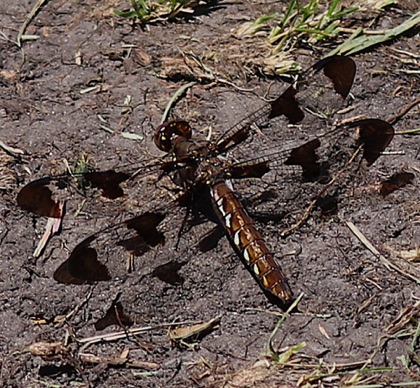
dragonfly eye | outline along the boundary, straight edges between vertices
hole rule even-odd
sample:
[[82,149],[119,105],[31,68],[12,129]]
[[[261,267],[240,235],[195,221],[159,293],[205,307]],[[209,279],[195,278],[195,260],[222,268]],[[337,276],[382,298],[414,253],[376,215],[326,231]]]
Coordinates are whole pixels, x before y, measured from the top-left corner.
[[173,142],[176,137],[181,137],[187,140],[191,138],[192,134],[192,130],[190,126],[187,121],[181,120],[172,120],[163,123],[157,127],[156,132],[154,136],[154,141],[156,146],[161,150],[167,152],[171,152],[174,146]]

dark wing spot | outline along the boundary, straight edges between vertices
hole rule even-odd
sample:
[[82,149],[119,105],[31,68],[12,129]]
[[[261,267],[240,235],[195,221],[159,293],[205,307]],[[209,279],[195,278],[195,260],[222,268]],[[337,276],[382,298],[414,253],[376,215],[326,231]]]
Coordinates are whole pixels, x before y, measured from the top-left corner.
[[94,325],[96,330],[100,331],[111,325],[117,325],[125,327],[130,327],[133,323],[132,319],[129,316],[125,314],[124,309],[121,302],[114,302],[108,310],[103,318],[99,319]]
[[96,249],[92,248],[89,244],[96,239],[96,236],[91,236],[80,243],[72,252],[69,258],[61,264],[54,274],[54,279],[60,283],[67,284],[92,284],[98,281],[107,281],[112,279],[106,266],[99,261]]
[[376,161],[392,140],[394,135],[394,130],[391,124],[379,119],[368,119],[354,122],[350,124],[350,127],[359,127],[359,145],[363,145],[363,157],[367,162],[368,166],[372,165]]
[[274,101],[271,104],[271,110],[268,117],[270,119],[284,115],[288,119],[291,124],[296,124],[303,120],[304,116],[304,111],[300,108],[299,103],[296,98],[297,91],[292,85]]
[[328,57],[322,60],[313,66],[314,70],[319,70],[323,68],[324,73],[332,82],[334,86],[334,90],[345,100],[350,91],[353,84],[354,79],[356,72],[356,67],[355,63],[351,58],[343,56],[331,56],[333,57]]
[[122,172],[116,172],[112,170],[100,172],[92,172],[84,173],[83,175],[86,181],[90,183],[94,187],[102,190],[102,195],[107,198],[111,199],[115,199],[123,196],[124,192],[120,185],[123,182],[130,178],[130,175]]
[[297,165],[302,167],[302,176],[305,180],[312,181],[317,180],[320,174],[321,167],[318,161],[318,156],[316,153],[316,149],[320,147],[320,139],[314,139],[298,147],[294,148],[291,152],[289,158],[285,162],[286,165]]
[[171,285],[178,285],[183,284],[184,280],[182,276],[177,273],[187,262],[181,262],[171,261],[167,263],[159,266],[152,272],[152,276],[156,277],[162,281]]
[[268,172],[270,171],[270,169],[267,161],[252,164],[234,165],[229,168],[229,177],[234,179],[245,178],[260,178]]
[[414,179],[414,174],[409,172],[402,171],[393,175],[388,179],[386,181],[382,182],[380,190],[380,194],[384,197],[401,188],[411,183]]
[[50,178],[42,178],[31,182],[22,188],[17,197],[17,203],[22,209],[38,215],[54,218],[60,218],[62,214],[60,210],[58,201],[52,200],[52,191],[47,186],[51,183],[52,179]]

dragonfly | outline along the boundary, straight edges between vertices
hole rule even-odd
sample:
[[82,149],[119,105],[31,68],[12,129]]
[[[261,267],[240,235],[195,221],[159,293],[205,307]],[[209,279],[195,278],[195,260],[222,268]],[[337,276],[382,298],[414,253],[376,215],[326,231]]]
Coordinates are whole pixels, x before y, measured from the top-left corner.
[[[339,203],[339,197],[334,188],[355,170],[368,169],[383,153],[395,136],[391,123],[375,118],[341,121],[333,120],[349,95],[356,73],[356,64],[351,58],[337,55],[324,58],[302,73],[282,92],[213,140],[196,139],[188,121],[180,119],[167,121],[156,127],[153,141],[163,156],[140,161],[134,165],[103,171],[90,170],[77,174],[78,181],[109,202],[129,197],[125,185],[147,185],[151,180],[160,189],[154,200],[137,210],[136,214],[111,224],[84,238],[73,248],[68,257],[55,271],[54,280],[67,285],[93,284],[113,279],[112,263],[127,254],[137,258],[168,242],[168,235],[179,242],[195,223],[210,221],[216,227],[196,243],[202,252],[212,249],[222,235],[226,236],[234,251],[269,299],[284,308],[294,301],[293,288],[281,266],[281,260],[270,247],[262,229],[257,226],[264,217],[270,220],[280,217],[287,225],[281,233],[286,236],[301,226],[316,208],[333,210]],[[30,182],[20,190],[17,200],[19,207],[38,216],[59,219],[63,215],[61,193],[70,191],[81,196],[80,184],[74,183],[74,175],[63,174],[43,177]],[[255,202],[275,199],[279,192],[288,187],[297,187],[295,197],[282,198],[283,214],[254,214]],[[171,284],[179,283],[177,272],[183,266],[177,262],[156,268],[155,276]]]

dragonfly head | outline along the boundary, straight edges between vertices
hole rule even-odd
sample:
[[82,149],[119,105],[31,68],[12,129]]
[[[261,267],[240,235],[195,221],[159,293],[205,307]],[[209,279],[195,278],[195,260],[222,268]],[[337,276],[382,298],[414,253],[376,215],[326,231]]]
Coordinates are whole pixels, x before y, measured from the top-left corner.
[[188,122],[183,120],[171,120],[163,123],[158,126],[155,133],[154,138],[155,145],[161,150],[167,152],[172,152],[174,148],[174,143],[175,139],[179,138],[183,138],[188,141],[192,135],[192,130]]

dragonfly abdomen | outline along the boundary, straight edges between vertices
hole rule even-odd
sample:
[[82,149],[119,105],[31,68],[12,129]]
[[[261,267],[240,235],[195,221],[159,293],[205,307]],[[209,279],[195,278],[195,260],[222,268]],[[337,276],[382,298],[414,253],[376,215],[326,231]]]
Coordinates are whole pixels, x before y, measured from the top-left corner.
[[263,288],[283,301],[288,304],[293,299],[292,294],[285,275],[267,246],[263,237],[255,227],[252,220],[233,191],[224,182],[220,182],[210,188],[213,204],[218,216],[220,219],[231,242],[239,252],[247,265],[256,277]]

